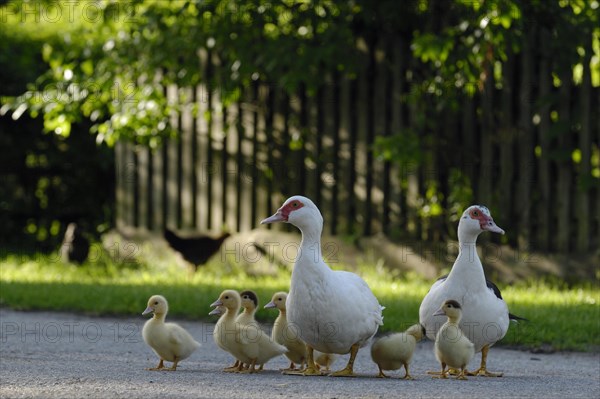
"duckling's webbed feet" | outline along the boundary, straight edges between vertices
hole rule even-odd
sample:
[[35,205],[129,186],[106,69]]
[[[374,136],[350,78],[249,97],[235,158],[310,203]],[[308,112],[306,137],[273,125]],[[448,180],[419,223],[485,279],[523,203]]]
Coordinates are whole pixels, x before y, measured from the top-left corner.
[[409,380],[414,380],[414,378],[410,375],[409,371],[409,367],[408,364],[405,363],[404,366],[405,370],[405,374],[403,378],[402,376],[402,379]]
[[159,363],[156,367],[152,368],[148,368],[145,370],[152,371],[160,371],[165,369],[164,363],[163,359],[160,359]]
[[263,369],[261,368],[256,368],[256,359],[252,359],[250,364],[249,364],[247,368],[242,368],[239,370],[237,372],[245,374],[251,374],[260,372]]
[[379,367],[378,365],[379,371],[379,372],[377,376],[375,377],[380,378],[389,378],[389,376],[384,374],[383,370],[380,365]]
[[283,374],[290,375],[316,376],[322,376],[324,375],[320,370],[314,361],[314,349],[307,345],[307,349],[306,368],[300,370],[284,371]]
[[442,368],[441,372],[437,372],[429,371],[426,373],[434,375],[432,378],[446,379],[448,378],[447,375],[448,371],[446,369],[446,365],[447,364],[443,363],[441,364]]
[[461,380],[467,380],[466,376],[465,375],[465,370],[463,370],[457,375],[456,379]]
[[290,362],[290,366],[289,367],[284,369],[281,369],[279,370],[283,372],[288,371],[297,371],[296,367],[295,366],[294,362]]
[[241,365],[242,365],[240,361],[238,360],[237,359],[233,366],[226,367],[222,370],[225,372],[234,372],[239,370]]
[[319,376],[323,375],[320,370],[315,367],[305,367],[307,368],[302,371],[299,373],[305,376]]

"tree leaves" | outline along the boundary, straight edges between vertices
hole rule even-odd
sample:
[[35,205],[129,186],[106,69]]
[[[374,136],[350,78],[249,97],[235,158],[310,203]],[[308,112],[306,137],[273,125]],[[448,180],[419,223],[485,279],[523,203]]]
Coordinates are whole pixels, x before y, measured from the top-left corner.
[[424,62],[434,62],[438,65],[445,62],[448,58],[450,53],[454,46],[454,38],[450,37],[442,37],[429,33],[422,34],[417,34],[414,40],[412,47],[414,54]]
[[[572,68],[583,59],[577,50],[596,33],[593,49],[597,49],[598,16],[596,2],[523,2],[515,0],[466,1],[458,0],[431,3],[416,1],[353,2],[276,0],[265,2],[218,0],[141,1],[121,2],[103,0],[94,3],[93,10],[85,4],[57,3],[65,9],[71,7],[73,24],[44,24],[44,29],[55,29],[55,40],[43,45],[42,56],[48,67],[28,93],[8,101],[18,117],[26,109],[33,114],[49,112],[45,129],[60,134],[69,131],[66,123],[86,118],[92,120],[92,131],[100,135],[98,140],[112,143],[121,138],[144,143],[170,135],[169,116],[177,104],[170,104],[161,86],[172,84],[182,87],[194,86],[202,82],[210,88],[219,87],[224,102],[236,101],[240,89],[259,79],[293,94],[301,85],[313,94],[324,81],[323,71],[338,70],[350,75],[359,67],[360,49],[356,44],[362,40],[367,42],[381,34],[400,34],[411,42],[412,51],[417,60],[414,96],[436,96],[452,106],[460,92],[472,95],[475,90],[480,90],[486,77],[506,56],[506,47],[519,51],[523,29],[534,24],[551,28],[555,50],[571,49],[558,68]],[[209,73],[201,69],[200,50],[208,51],[214,66]],[[17,15],[25,3],[11,1],[11,14]],[[592,80],[597,81],[599,62],[596,54]],[[17,29],[18,24],[10,23],[8,29]],[[150,110],[146,104],[156,104]]]

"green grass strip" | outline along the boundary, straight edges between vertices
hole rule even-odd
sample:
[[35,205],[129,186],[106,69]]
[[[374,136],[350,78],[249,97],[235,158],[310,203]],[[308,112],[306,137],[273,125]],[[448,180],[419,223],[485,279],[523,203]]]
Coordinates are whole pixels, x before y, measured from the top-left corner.
[[[159,293],[168,297],[171,317],[198,320],[216,320],[208,316],[209,306],[223,289],[256,290],[262,304],[256,316],[260,321],[271,322],[277,315],[276,311],[261,309],[276,291],[287,291],[289,287],[290,270],[281,270],[275,275],[251,275],[229,263],[215,262],[200,269],[195,273],[183,270],[172,262],[160,262],[152,266],[138,263],[118,264],[107,261],[77,266],[55,262],[52,257],[37,255],[10,255],[0,259],[0,305],[20,310],[70,311],[94,315],[116,315],[134,318],[140,317],[150,295]],[[558,350],[597,351],[600,347],[600,291],[592,284],[567,288],[558,281],[532,281],[501,288],[512,313],[527,318],[529,322],[512,323],[506,337],[498,344],[532,349],[541,347]],[[381,303],[385,306],[383,331],[401,331],[418,320],[418,308],[431,283],[413,274],[406,274],[371,265],[363,265],[358,272],[369,284]]]

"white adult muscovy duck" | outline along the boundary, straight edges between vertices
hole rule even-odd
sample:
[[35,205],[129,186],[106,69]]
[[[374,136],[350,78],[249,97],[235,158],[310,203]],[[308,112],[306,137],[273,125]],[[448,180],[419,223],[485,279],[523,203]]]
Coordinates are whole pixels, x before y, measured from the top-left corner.
[[446,300],[453,299],[458,300],[462,303],[463,317],[460,323],[460,327],[475,346],[475,351],[482,353],[480,368],[473,374],[484,376],[502,376],[502,373],[494,373],[487,371],[486,366],[487,355],[490,347],[505,336],[509,325],[509,319],[518,320],[523,319],[509,313],[507,304],[503,299],[498,288],[485,277],[483,268],[476,249],[476,241],[479,234],[483,231],[487,231],[504,234],[504,230],[495,224],[488,208],[480,205],[473,205],[464,211],[459,222],[458,230],[459,248],[459,254],[449,274],[437,280],[432,286],[422,302],[419,311],[420,323],[425,327],[428,339],[434,340],[438,331],[445,322],[445,317],[440,315],[434,315],[442,306]]
[[383,320],[382,313],[383,309],[365,281],[356,274],[345,271],[333,271],[323,260],[321,254],[321,236],[323,225],[323,218],[317,206],[308,198],[301,196],[293,196],[286,200],[274,215],[261,221],[261,224],[280,222],[288,222],[299,228],[302,234],[302,240],[292,274],[290,291],[286,303],[288,323],[295,326],[301,339],[307,344],[307,368],[303,371],[303,375],[321,375],[314,362],[314,349],[325,353],[350,354],[350,358],[345,368],[329,375],[334,376],[354,376],[353,364],[360,347],[364,346],[376,333]]

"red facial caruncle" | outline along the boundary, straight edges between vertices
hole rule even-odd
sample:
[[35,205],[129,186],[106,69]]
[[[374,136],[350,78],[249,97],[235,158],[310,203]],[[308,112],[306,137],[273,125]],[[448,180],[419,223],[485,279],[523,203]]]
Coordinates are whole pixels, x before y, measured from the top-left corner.
[[504,230],[497,226],[489,213],[486,208],[477,207],[473,207],[469,212],[469,216],[473,219],[479,221],[480,229],[501,234],[505,234]]
[[482,211],[482,210],[478,208],[475,208],[470,211],[469,215],[471,218],[479,221],[481,229],[485,229],[491,219],[493,223],[493,219]]
[[288,203],[284,204],[281,208],[279,208],[275,214],[261,221],[261,224],[266,224],[280,222],[288,222],[290,214],[294,211],[300,209],[305,205],[298,199],[291,199]]
[[301,201],[297,200],[294,200],[281,207],[278,211],[281,215],[287,221],[289,217],[290,213],[303,207],[304,205]]

